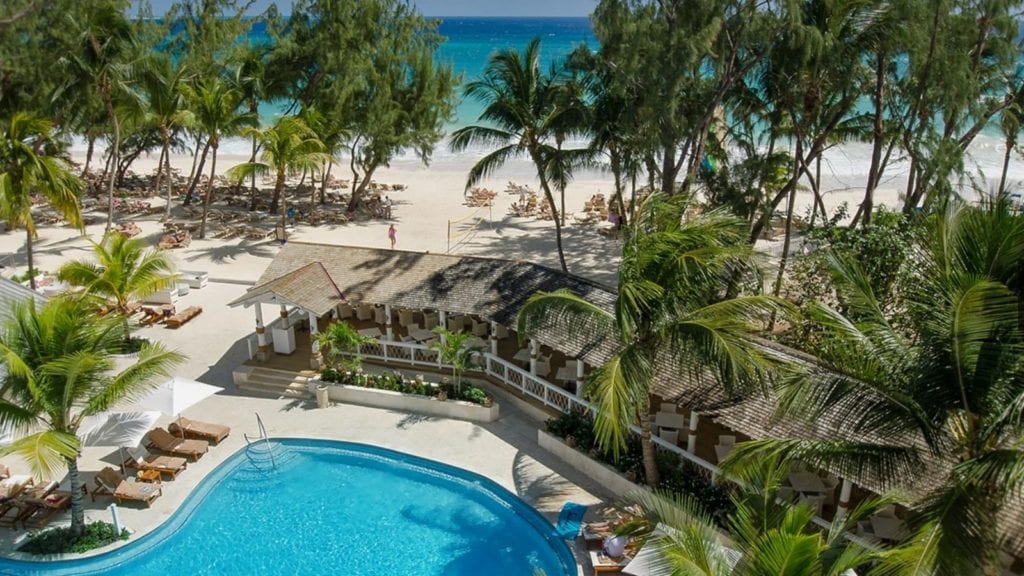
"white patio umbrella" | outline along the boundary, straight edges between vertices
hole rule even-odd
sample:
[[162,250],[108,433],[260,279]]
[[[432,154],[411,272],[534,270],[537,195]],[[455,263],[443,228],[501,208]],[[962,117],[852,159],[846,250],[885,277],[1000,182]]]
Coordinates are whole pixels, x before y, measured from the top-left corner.
[[138,411],[136,412],[105,412],[84,418],[79,427],[78,436],[84,446],[103,447],[115,447],[119,449],[121,467],[123,473],[123,448],[138,446],[146,434],[152,427],[161,415],[160,411]]
[[223,388],[180,377],[173,377],[156,388],[135,403],[138,407],[148,410],[157,410],[163,413],[180,417],[181,412],[189,407],[222,390]]

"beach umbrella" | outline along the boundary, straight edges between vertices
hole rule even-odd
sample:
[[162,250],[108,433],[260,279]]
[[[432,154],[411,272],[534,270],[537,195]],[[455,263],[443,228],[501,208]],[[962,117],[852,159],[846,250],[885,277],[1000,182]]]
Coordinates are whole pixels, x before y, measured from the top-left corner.
[[171,415],[180,417],[181,412],[206,398],[223,390],[223,388],[180,377],[173,377],[156,388],[135,403],[138,407],[148,410],[156,410]]
[[123,447],[134,447],[140,444],[145,436],[162,414],[158,411],[137,411],[135,412],[105,412],[85,417],[79,427],[78,436],[84,446],[99,447],[115,447],[119,449],[121,467],[123,473]]

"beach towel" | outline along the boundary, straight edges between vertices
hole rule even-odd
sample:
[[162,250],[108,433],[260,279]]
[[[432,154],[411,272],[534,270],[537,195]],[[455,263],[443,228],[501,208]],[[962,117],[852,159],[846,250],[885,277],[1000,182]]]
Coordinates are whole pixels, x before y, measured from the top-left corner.
[[587,509],[587,506],[567,501],[560,512],[557,524],[555,528],[555,534],[562,539],[572,539],[577,537],[580,532],[584,515]]

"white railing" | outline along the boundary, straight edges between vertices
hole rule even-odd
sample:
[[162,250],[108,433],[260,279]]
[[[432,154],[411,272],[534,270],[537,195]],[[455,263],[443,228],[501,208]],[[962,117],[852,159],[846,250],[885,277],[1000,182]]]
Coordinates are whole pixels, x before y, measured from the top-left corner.
[[573,410],[590,410],[587,403],[572,393],[565,390],[530,372],[502,359],[492,353],[484,353],[484,369],[485,373],[500,382],[518,391],[525,396],[531,397],[546,406],[565,412]]

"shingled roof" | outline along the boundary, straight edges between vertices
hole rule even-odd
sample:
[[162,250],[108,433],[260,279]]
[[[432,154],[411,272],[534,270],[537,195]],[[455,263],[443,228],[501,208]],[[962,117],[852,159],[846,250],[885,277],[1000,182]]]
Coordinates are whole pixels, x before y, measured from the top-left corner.
[[248,291],[241,297],[230,303],[231,306],[248,305],[263,301],[263,297],[270,295],[280,304],[291,304],[312,312],[317,316],[323,316],[339,304],[344,302],[342,295],[331,277],[320,262],[313,262],[259,285]]

